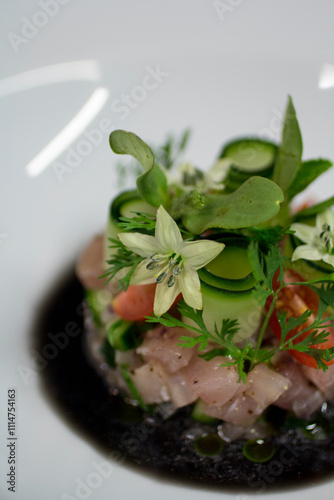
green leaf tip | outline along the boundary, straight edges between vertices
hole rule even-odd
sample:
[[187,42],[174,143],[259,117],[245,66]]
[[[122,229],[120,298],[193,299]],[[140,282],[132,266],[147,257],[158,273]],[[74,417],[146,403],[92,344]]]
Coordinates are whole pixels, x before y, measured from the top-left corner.
[[301,162],[303,147],[301,134],[293,102],[291,96],[288,96],[288,100],[285,112],[282,134],[282,138],[274,168],[273,179],[281,188],[284,192],[288,189],[296,175]]
[[115,130],[110,135],[109,140],[111,149],[117,154],[128,154],[134,157],[144,168],[145,172],[137,178],[137,187],[140,194],[144,200],[153,206],[158,207],[161,205],[166,205],[168,200],[167,187],[167,180],[165,175],[158,165],[155,163],[155,159],[151,148],[140,138],[136,134],[122,130]]
[[110,134],[109,141],[111,149],[117,154],[128,154],[134,157],[142,166],[146,172],[152,169],[154,164],[154,156],[152,151],[148,145],[140,138],[136,134],[122,130],[115,130]]

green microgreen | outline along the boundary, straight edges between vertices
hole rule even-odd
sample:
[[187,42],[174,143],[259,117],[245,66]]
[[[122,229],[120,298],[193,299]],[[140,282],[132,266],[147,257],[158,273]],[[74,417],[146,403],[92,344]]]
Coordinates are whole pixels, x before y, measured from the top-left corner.
[[156,217],[151,214],[143,212],[133,212],[135,215],[131,217],[120,216],[117,225],[125,232],[140,230],[145,230],[145,232],[151,232],[155,230],[156,222]]
[[[269,323],[270,318],[274,311],[280,292],[286,285],[284,278],[284,270],[289,259],[281,255],[278,246],[271,246],[267,255],[261,254],[257,243],[251,242],[248,249],[249,259],[258,282],[255,288],[254,295],[262,306],[266,306],[267,311],[257,339],[251,367],[257,362],[266,361],[279,350],[293,350],[313,355],[314,350],[317,350],[316,360],[318,367],[326,370],[328,366],[324,363],[331,354],[331,349],[315,349],[314,345],[322,343],[328,338],[329,332],[324,329],[319,336],[318,329],[324,328],[331,325],[331,318],[322,318],[328,305],[333,304],[334,288],[333,278],[331,274],[325,278],[308,282],[289,282],[289,285],[302,285],[311,287],[320,297],[318,313],[316,319],[310,325],[308,321],[314,311],[307,310],[297,318],[293,317],[287,318],[287,313],[281,311],[277,315],[281,330],[280,346],[266,353],[263,359],[260,354],[262,342]],[[303,325],[307,325],[290,339],[288,334],[294,329]],[[323,285],[319,288],[313,287],[314,283]]]
[[[237,366],[240,381],[246,382],[246,361],[250,361],[253,348],[251,344],[247,342],[242,348],[235,345],[232,340],[234,335],[239,329],[238,320],[224,319],[221,326],[220,331],[216,325],[215,335],[207,329],[203,319],[202,310],[195,310],[189,306],[182,300],[178,303],[178,309],[182,317],[190,320],[190,324],[176,318],[167,313],[159,317],[153,315],[145,317],[147,322],[160,323],[165,326],[172,327],[176,326],[185,328],[193,331],[197,334],[195,337],[189,336],[181,336],[179,345],[186,348],[192,348],[198,345],[198,350],[201,352],[208,348],[210,342],[218,343],[222,348],[212,350],[204,354],[204,359],[208,360],[221,355],[233,358],[231,361],[227,361],[221,366]],[[194,322],[196,326],[193,326]]]
[[[333,325],[334,317],[322,318],[328,306],[334,307],[334,273],[322,279],[305,282],[289,282],[289,285],[304,285],[316,292],[319,297],[319,310],[314,320],[314,311],[307,310],[298,318],[290,317],[284,312],[276,313],[281,329],[280,345],[272,349],[263,348],[265,334],[281,292],[287,285],[284,278],[290,260],[281,255],[278,244],[289,230],[284,228],[288,223],[313,217],[334,204],[334,197],[306,209],[291,217],[288,205],[291,199],[303,190],[320,175],[331,167],[331,161],[324,159],[302,161],[303,144],[297,117],[291,97],[289,96],[285,114],[282,137],[271,179],[253,175],[230,194],[213,193],[209,190],[201,192],[168,186],[165,171],[171,168],[186,145],[189,137],[189,130],[185,131],[179,141],[170,136],[162,147],[153,153],[150,147],[134,134],[120,130],[113,131],[110,137],[110,146],[116,154],[130,154],[140,163],[144,171],[137,179],[138,192],[145,201],[155,207],[166,206],[182,231],[191,239],[208,230],[214,231],[218,228],[231,231],[238,230],[250,238],[248,256],[256,281],[253,296],[264,309],[264,319],[254,346],[247,340],[241,348],[233,343],[233,339],[239,329],[238,320],[225,318],[220,325],[216,324],[214,332],[208,330],[203,319],[202,311],[193,309],[182,300],[177,304],[182,320],[167,313],[160,316],[150,316],[146,318],[148,323],[160,323],[168,327],[178,326],[194,332],[194,336],[181,336],[180,345],[190,348],[197,346],[203,358],[208,361],[217,356],[225,356],[231,359],[223,365],[236,365],[240,380],[245,381],[248,369],[252,369],[256,363],[268,362],[278,350],[293,350],[309,354],[315,359],[319,368],[327,370],[326,363],[334,358],[334,348],[316,349],[317,344],[323,344],[328,338],[328,327]],[[127,248],[117,239],[111,239],[113,253],[107,262],[109,266],[103,276],[111,279],[117,276],[121,288],[128,289],[131,278],[142,258]],[[156,221],[154,215],[134,211],[134,217],[121,217],[118,226],[123,232],[138,231],[150,234],[155,230]],[[219,346],[207,350],[213,344]]]
[[272,245],[279,243],[281,241],[285,234],[290,234],[289,230],[286,229],[279,225],[267,227],[260,228],[254,227],[248,228],[245,234],[260,244],[260,246],[264,246],[267,248]]
[[119,278],[119,285],[118,289],[120,290],[124,288],[125,292],[128,289],[130,282],[132,276],[138,264],[142,261],[142,257],[135,254],[122,244],[120,240],[112,238],[109,238],[109,241],[113,244],[109,246],[109,248],[116,251],[112,255],[107,261],[107,263],[109,266],[106,270],[99,278],[107,278],[107,282],[116,277],[119,272],[125,269],[129,269],[126,273]]
[[[287,318],[287,312],[278,312],[278,319],[281,329],[281,337],[279,346],[274,348],[263,348],[263,339],[271,316],[274,312],[279,293],[286,285],[284,279],[285,258],[281,255],[277,245],[271,246],[267,254],[261,254],[257,242],[251,242],[248,252],[255,276],[259,280],[254,293],[263,305],[268,301],[267,311],[255,345],[246,340],[243,346],[234,345],[233,338],[239,329],[238,319],[223,319],[220,329],[216,324],[214,333],[208,330],[204,322],[201,310],[194,310],[182,300],[178,303],[178,309],[182,319],[176,318],[168,313],[159,317],[154,315],[146,317],[147,322],[159,323],[168,327],[180,327],[196,332],[195,336],[184,335],[180,337],[180,346],[187,348],[198,347],[198,351],[203,352],[211,346],[219,344],[219,347],[214,347],[199,356],[208,361],[217,356],[226,356],[232,360],[222,364],[222,366],[237,366],[239,380],[246,382],[247,372],[253,368],[255,364],[269,361],[278,350],[292,350],[309,354],[314,358],[319,368],[327,370],[326,362],[334,359],[334,348],[318,349],[314,346],[326,342],[329,332],[325,329],[334,325],[334,316],[324,318],[323,315],[334,294],[334,283],[328,283],[329,278],[314,281],[324,283],[321,289],[321,295],[317,316],[313,321],[309,321],[313,314],[312,310],[307,310],[297,318],[293,317]],[[307,282],[297,282],[288,284],[296,284],[311,285]],[[291,338],[291,331],[296,329],[298,330]]]
[[155,150],[154,151],[155,157],[157,162],[169,170],[174,166],[180,155],[185,149],[188,143],[191,133],[190,129],[186,129],[178,140],[173,135],[169,135],[163,145]]

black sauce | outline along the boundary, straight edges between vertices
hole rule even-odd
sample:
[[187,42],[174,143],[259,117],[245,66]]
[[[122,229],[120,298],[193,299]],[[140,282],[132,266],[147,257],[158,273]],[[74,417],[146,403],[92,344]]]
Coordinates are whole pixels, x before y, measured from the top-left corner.
[[[333,479],[334,463],[334,436],[333,432],[319,440],[309,438],[298,424],[292,428],[284,426],[271,437],[271,444],[275,449],[274,457],[265,463],[254,463],[245,459],[243,452],[244,440],[226,444],[213,456],[200,456],[195,448],[195,440],[188,437],[196,425],[199,431],[201,425],[190,418],[190,408],[184,408],[164,422],[157,413],[147,416],[140,409],[127,404],[117,395],[111,395],[107,387],[86,359],[83,344],[84,333],[82,308],[83,290],[72,273],[43,309],[43,314],[35,330],[37,334],[34,344],[44,368],[40,372],[45,394],[68,421],[75,432],[80,432],[110,458],[128,465],[137,465],[144,471],[156,477],[179,480],[183,478],[186,482],[199,483],[207,488],[209,484],[224,490],[233,489],[255,493],[292,486],[305,487],[321,480]],[[327,411],[321,415],[323,427],[331,428],[334,421],[334,406],[328,405]]]
[[223,442],[220,437],[216,434],[211,433],[209,434],[205,434],[195,440],[195,449],[200,455],[207,456],[219,455],[223,448]]
[[266,440],[259,439],[255,440],[250,440],[245,443],[243,447],[243,452],[246,458],[252,462],[261,463],[266,462],[273,458],[275,453],[275,449],[274,445]]

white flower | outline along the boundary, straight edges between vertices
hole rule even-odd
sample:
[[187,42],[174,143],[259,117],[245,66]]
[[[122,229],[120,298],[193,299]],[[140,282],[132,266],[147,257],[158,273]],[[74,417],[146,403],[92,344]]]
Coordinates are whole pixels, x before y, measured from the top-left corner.
[[322,260],[334,267],[334,212],[330,209],[327,210],[317,215],[315,227],[300,223],[295,223],[291,225],[290,229],[294,231],[296,237],[306,244],[298,246],[295,250],[292,256],[292,261],[300,259],[312,260],[313,261]]
[[161,205],[157,211],[155,236],[138,233],[121,233],[117,235],[123,244],[135,253],[143,257],[143,261],[139,263],[131,279],[130,284],[148,284],[157,282],[154,304],[154,314],[161,317],[170,307],[181,292],[186,303],[195,309],[202,309],[202,298],[199,279],[197,270],[204,266],[218,255],[224,248],[224,244],[208,240],[201,240],[188,242],[183,240],[177,224]]
[[227,158],[220,159],[206,172],[201,171],[191,164],[187,163],[181,164],[179,167],[179,177],[178,184],[185,191],[194,189],[194,187],[201,192],[206,192],[212,190],[220,190],[224,189],[223,181],[226,176],[231,164],[231,160]]

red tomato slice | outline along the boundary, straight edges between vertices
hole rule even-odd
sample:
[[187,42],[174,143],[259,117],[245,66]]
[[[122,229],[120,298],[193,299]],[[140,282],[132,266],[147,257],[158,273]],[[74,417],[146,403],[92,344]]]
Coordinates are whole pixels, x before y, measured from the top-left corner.
[[[299,285],[286,285],[279,293],[277,302],[275,306],[275,310],[271,316],[269,322],[272,329],[276,337],[281,340],[281,328],[277,316],[276,311],[282,311],[287,312],[287,318],[292,317],[298,317],[308,309],[313,311],[308,320],[302,325],[290,331],[286,339],[290,339],[307,326],[314,322],[317,314],[319,302],[319,298],[317,294],[307,286]],[[315,368],[317,368],[317,364],[315,360],[311,355],[293,350],[289,350],[291,355],[302,364]],[[328,327],[329,335],[326,342],[311,346],[317,349],[326,349],[334,346],[334,327]],[[290,276],[285,275],[285,282],[298,281],[302,281],[302,278],[296,273],[289,270]],[[308,334],[307,332],[292,342],[296,344],[305,338]],[[268,310],[272,302],[272,296],[267,300],[266,309]],[[334,360],[325,363],[328,365],[334,364]],[[279,286],[275,284],[275,289]]]
[[140,321],[144,320],[146,316],[153,312],[153,308],[156,284],[157,283],[145,285],[135,285],[129,286],[127,290],[121,292],[113,299],[112,304],[116,314],[126,321]]

